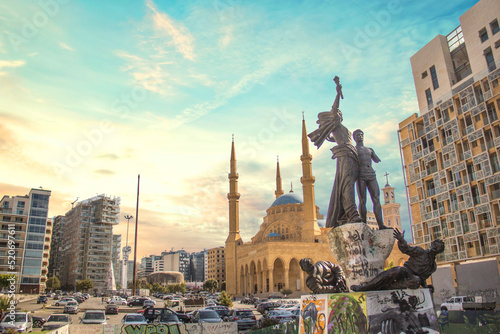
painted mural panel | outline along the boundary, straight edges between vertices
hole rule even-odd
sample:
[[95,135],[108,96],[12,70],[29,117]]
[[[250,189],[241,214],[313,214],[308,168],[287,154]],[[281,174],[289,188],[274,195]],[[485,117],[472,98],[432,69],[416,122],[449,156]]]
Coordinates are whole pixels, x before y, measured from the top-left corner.
[[425,332],[430,334],[435,333],[439,333],[437,320],[430,293],[428,289],[419,289],[415,290],[405,289],[399,290],[375,291],[366,292],[369,329],[369,334],[388,333],[412,333]]
[[366,300],[366,294],[363,292],[359,292],[355,293],[335,294],[328,295],[328,326],[327,324],[328,334],[345,334],[356,333],[363,334],[368,333],[368,324]]
[[317,295],[308,295],[302,296],[301,311],[299,334],[326,334],[327,318],[328,296],[327,294],[319,294]]

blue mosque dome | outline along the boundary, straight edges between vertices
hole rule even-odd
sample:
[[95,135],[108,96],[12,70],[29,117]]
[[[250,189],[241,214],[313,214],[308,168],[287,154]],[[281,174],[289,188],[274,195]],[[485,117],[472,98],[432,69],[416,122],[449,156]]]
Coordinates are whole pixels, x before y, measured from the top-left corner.
[[303,200],[301,196],[295,193],[291,192],[290,193],[282,195],[275,200],[271,206],[272,207],[288,204],[303,204]]
[[270,233],[265,237],[280,237],[280,234],[273,232],[271,233]]

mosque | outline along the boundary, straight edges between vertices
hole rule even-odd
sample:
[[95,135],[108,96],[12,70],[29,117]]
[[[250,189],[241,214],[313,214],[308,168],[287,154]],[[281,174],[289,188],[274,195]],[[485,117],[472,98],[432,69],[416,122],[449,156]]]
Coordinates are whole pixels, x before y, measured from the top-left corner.
[[[275,199],[268,209],[258,232],[250,241],[244,242],[240,236],[239,225],[239,207],[238,178],[234,139],[231,149],[228,198],[229,204],[229,234],[226,241],[225,249],[226,291],[234,296],[249,295],[267,295],[279,292],[283,289],[292,289],[294,296],[310,293],[305,284],[306,275],[299,266],[299,261],[303,258],[311,258],[314,262],[322,260],[337,263],[329,248],[328,233],[331,228],[320,227],[317,222],[323,218],[315,201],[314,185],[315,179],[312,173],[312,157],[309,151],[309,140],[306,129],[305,120],[302,120],[302,154],[300,158],[302,165],[302,196],[292,191],[286,195],[283,191],[279,163],[277,163]],[[401,228],[399,209],[400,205],[394,201],[394,188],[387,184],[382,188],[384,201],[382,207],[384,214],[384,222],[385,226]],[[408,257],[401,253],[396,244],[386,263],[386,267],[391,261],[395,265],[401,265]],[[370,226],[377,226],[373,214],[367,220]]]

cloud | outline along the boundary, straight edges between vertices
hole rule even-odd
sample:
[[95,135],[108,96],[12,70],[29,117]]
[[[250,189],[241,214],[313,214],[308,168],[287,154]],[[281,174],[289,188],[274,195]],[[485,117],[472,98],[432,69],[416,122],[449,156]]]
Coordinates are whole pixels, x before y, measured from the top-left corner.
[[18,67],[26,65],[24,60],[15,60],[11,61],[7,60],[0,60],[0,69],[6,67]]
[[119,156],[116,154],[112,153],[108,153],[106,154],[102,154],[96,157],[99,158],[104,159],[115,160],[119,159]]
[[158,32],[168,34],[172,39],[172,41],[178,51],[187,59],[194,61],[195,57],[193,43],[194,45],[194,39],[191,35],[186,27],[179,23],[175,21],[166,14],[159,12],[152,0],[146,0],[146,6],[152,11],[152,17]]
[[117,173],[108,169],[100,169],[98,170],[94,170],[94,173],[97,174],[108,176],[110,175],[114,175]]
[[59,46],[63,49],[70,50],[68,51],[72,51],[74,52],[75,50],[65,43],[63,42],[59,42]]

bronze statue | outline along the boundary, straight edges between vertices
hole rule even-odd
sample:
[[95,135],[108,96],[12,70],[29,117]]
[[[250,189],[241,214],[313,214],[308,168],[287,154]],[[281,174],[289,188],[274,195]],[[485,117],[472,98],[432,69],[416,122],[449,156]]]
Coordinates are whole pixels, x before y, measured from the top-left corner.
[[366,210],[367,187],[373,203],[373,208],[375,216],[379,229],[387,229],[383,221],[382,210],[380,202],[380,191],[376,176],[375,170],[372,167],[372,161],[376,163],[382,161],[375,153],[373,149],[364,146],[363,142],[364,140],[364,134],[362,130],[358,129],[353,132],[353,137],[356,143],[356,149],[358,157],[359,165],[357,182],[357,186],[359,202],[359,208],[360,216],[366,224],[367,208]]
[[346,292],[348,291],[342,269],[337,265],[327,261],[319,261],[313,264],[312,260],[309,258],[302,258],[300,262],[301,269],[308,274],[306,281],[306,285],[314,294],[327,293],[333,293]]
[[319,149],[325,140],[338,143],[331,150],[333,154],[332,159],[337,159],[336,173],[327,216],[326,227],[334,227],[349,223],[358,223],[362,221],[356,206],[355,199],[355,191],[354,187],[358,176],[358,158],[356,150],[352,143],[350,131],[342,124],[343,118],[339,106],[340,98],[343,98],[342,87],[337,76],[333,79],[337,85],[336,89],[337,93],[334,103],[330,112],[323,112],[318,115],[318,120],[319,128],[308,135],[311,140]]
[[404,238],[404,232],[402,233],[396,228],[393,235],[398,241],[398,246],[401,252],[410,256],[403,266],[394,267],[382,272],[370,281],[359,285],[352,285],[351,288],[354,291],[362,291],[383,290],[402,289],[407,288],[412,289],[416,289],[420,287],[430,288],[433,293],[433,287],[426,284],[426,280],[437,270],[436,260],[436,256],[445,250],[445,246],[443,241],[439,239],[434,240],[431,244],[431,248],[426,250],[417,246],[409,246]]

